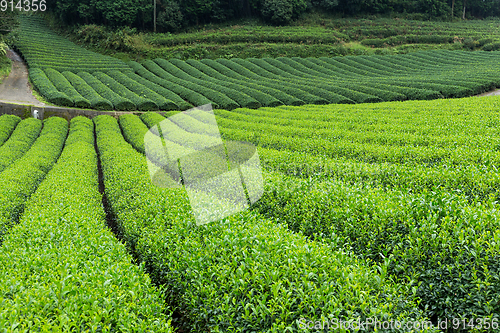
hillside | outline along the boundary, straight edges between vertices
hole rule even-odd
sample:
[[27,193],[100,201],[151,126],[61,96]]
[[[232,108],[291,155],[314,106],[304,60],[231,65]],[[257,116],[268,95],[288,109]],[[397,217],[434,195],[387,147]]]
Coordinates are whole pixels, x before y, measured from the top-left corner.
[[54,104],[87,108],[127,110],[184,110],[192,105],[212,104],[214,108],[231,110],[239,107],[256,108],[265,106],[315,104],[356,103],[462,97],[483,93],[500,85],[497,73],[499,64],[499,52],[432,51],[411,53],[406,55],[302,58],[294,57],[233,59],[171,60],[159,59],[125,63],[115,58],[103,56],[80,47],[50,31],[41,18],[21,17],[20,33],[15,45],[29,65],[31,81],[43,97]]

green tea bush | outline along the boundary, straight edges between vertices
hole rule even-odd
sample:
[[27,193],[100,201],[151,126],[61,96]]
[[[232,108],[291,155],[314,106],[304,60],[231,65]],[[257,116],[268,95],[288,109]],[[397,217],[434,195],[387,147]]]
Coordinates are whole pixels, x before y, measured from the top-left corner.
[[244,84],[237,79],[230,76],[224,75],[224,72],[220,72],[215,70],[209,66],[199,61],[193,60],[188,60],[185,62],[173,60],[172,58],[171,62],[176,66],[185,71],[197,76],[197,77],[224,85],[225,84],[234,89],[241,89],[254,98],[263,106],[275,107],[284,104],[278,100],[278,99],[271,95],[261,91],[261,89],[256,82],[251,86]]
[[51,103],[64,106],[73,106],[74,104],[72,100],[68,96],[62,92],[58,91],[57,89],[47,77],[42,69],[36,68],[29,68],[29,75],[31,81],[32,81],[34,86],[40,93],[45,98]]
[[158,109],[165,110],[173,110],[177,109],[177,105],[175,105],[172,101],[168,100],[162,96],[152,90],[141,84],[133,80],[125,74],[118,71],[109,71],[108,75],[117,82],[121,84],[139,97],[146,98],[158,105],[157,109],[154,108],[154,105],[150,105],[151,108],[149,110],[145,105],[142,110],[147,110],[154,111]]
[[82,78],[72,72],[66,71],[61,73],[80,94],[90,102],[90,106],[92,109],[103,110],[113,110],[113,104],[109,101],[101,96],[85,82]]
[[487,51],[496,51],[500,50],[500,42],[489,42],[491,43],[486,43],[482,48],[482,50]]
[[110,87],[103,83],[90,73],[84,72],[79,72],[78,75],[87,84],[103,98],[104,98],[111,102],[116,110],[123,111],[131,111],[136,109],[136,106],[133,102],[126,98],[121,96],[111,89]]
[[194,105],[203,105],[212,103],[213,107],[217,108],[219,105],[206,96],[210,96],[215,92],[211,89],[206,88],[190,82],[186,82],[175,77],[164,70],[157,64],[149,59],[141,64],[131,64],[139,75],[152,80],[154,82],[170,89],[175,89],[173,91]]
[[175,105],[175,110],[186,110],[192,108],[192,104],[185,101],[178,95],[170,90],[139,75],[135,73],[126,73],[126,75],[133,80],[147,87],[168,100],[172,101]]
[[169,75],[176,78],[178,80],[182,80],[198,86],[203,87],[203,92],[206,97],[216,102],[221,108],[231,110],[239,107],[238,102],[229,97],[227,94],[233,95],[232,97],[243,99],[242,104],[258,102],[246,95],[245,95],[231,89],[225,89],[225,87],[221,87],[219,88],[227,93],[218,92],[217,85],[201,80],[197,80],[185,72],[182,71],[170,63],[163,59],[156,59],[155,62]]
[[63,75],[57,71],[51,68],[45,68],[44,72],[57,90],[62,92],[66,94],[73,102],[76,107],[81,108],[90,108],[90,102],[75,90],[75,89]]
[[[92,121],[82,117],[72,118],[69,136],[61,156],[34,194],[26,203],[26,209],[19,223],[5,238],[0,251],[0,298],[4,305],[0,311],[0,327],[14,327],[18,330],[60,330],[62,326],[70,330],[165,332],[173,332],[170,324],[170,313],[157,289],[152,286],[149,278],[140,267],[132,263],[132,259],[123,246],[106,226],[105,213],[99,188],[96,152],[94,146],[94,127]],[[59,311],[64,311],[64,316],[60,315]]]
[[68,133],[68,123],[64,118],[53,117],[44,121],[43,128],[40,135],[28,151],[2,172],[2,181],[0,185],[0,244],[3,240],[5,235],[18,221],[24,209],[26,201],[36,189],[47,173],[52,167],[59,157]]
[[335,251],[325,245],[308,241],[302,236],[290,232],[283,227],[250,212],[199,227],[195,226],[184,189],[161,189],[151,186],[144,157],[122,139],[116,120],[102,116],[94,119],[97,127],[97,142],[103,165],[104,182],[111,207],[116,214],[123,238],[145,264],[154,280],[166,284],[171,291],[170,297],[184,309],[186,329],[198,331],[221,330],[272,332],[298,331],[300,317],[318,321],[328,315],[362,319],[371,317],[424,319],[416,308],[413,298],[404,296],[385,280],[385,266],[381,266],[379,272],[365,266],[347,254]]
[[119,95],[123,98],[130,100],[135,106],[137,110],[144,111],[154,111],[159,109],[158,105],[150,99],[140,96],[128,89],[124,86],[112,78],[108,75],[102,72],[96,72],[92,74],[101,82],[108,87],[114,92]]
[[17,116],[11,115],[4,115],[0,116],[0,147],[7,141],[15,129],[17,125],[21,122],[21,118]]
[[0,173],[4,170],[27,152],[38,137],[42,128],[42,121],[35,119],[29,118],[19,122],[8,139],[4,143],[0,148]]

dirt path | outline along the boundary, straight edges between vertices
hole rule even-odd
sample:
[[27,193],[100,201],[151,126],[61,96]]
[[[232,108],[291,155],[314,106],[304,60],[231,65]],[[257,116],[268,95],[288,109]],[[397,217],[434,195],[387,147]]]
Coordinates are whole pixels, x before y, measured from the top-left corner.
[[496,89],[498,90],[495,90],[488,92],[477,95],[476,96],[480,97],[485,96],[489,96],[500,95],[500,89]]
[[32,93],[28,83],[28,70],[26,65],[20,56],[10,49],[7,53],[7,55],[12,61],[12,69],[9,77],[3,80],[2,84],[0,84],[0,101],[8,102],[32,104],[38,106],[43,106],[44,104],[37,100]]

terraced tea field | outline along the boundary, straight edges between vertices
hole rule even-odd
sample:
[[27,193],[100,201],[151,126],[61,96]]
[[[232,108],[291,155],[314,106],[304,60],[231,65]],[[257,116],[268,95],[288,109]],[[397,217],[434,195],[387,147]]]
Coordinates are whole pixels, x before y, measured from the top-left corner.
[[300,106],[306,104],[349,104],[373,102],[435,99],[464,97],[482,93],[500,86],[498,75],[500,54],[496,52],[430,51],[390,56],[368,56],[320,58],[286,58],[194,60],[159,59],[125,63],[117,59],[96,54],[79,47],[50,31],[41,20],[34,17],[22,17],[21,33],[16,46],[28,63],[32,83],[47,101],[59,105],[106,110],[116,109],[124,111],[185,110],[195,105],[212,104],[214,108],[225,109],[271,107],[282,105]]
[[[59,118],[21,120],[14,116],[0,116],[0,293],[0,327],[14,327],[18,330],[70,330],[170,332],[175,328],[188,332],[318,332],[310,322],[336,321],[396,321],[413,325],[440,320],[458,318],[473,318],[498,328],[500,277],[499,219],[499,97],[473,98],[349,105],[285,106],[254,109],[214,110],[224,140],[243,140],[257,145],[265,181],[264,196],[249,210],[197,227],[185,188],[158,188],[151,183],[142,139],[149,129],[166,118],[155,113],[119,117],[75,118],[69,123]],[[190,128],[179,124],[172,135],[163,135],[163,141],[185,146],[191,131],[204,126],[203,117],[193,117]],[[378,331],[418,332],[412,325]],[[430,327],[421,331],[438,332],[437,328]]]

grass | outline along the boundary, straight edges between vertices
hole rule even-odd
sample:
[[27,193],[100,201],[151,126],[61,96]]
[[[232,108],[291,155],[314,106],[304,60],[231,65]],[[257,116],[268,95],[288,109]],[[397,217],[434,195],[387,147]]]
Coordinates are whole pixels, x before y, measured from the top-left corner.
[[2,83],[3,79],[9,76],[11,70],[12,64],[11,60],[4,55],[1,55],[0,58],[0,83]]
[[[427,21],[425,17],[416,15],[393,17],[383,17],[369,16],[362,18],[341,18],[337,16],[317,13],[308,13],[288,26],[280,27],[269,26],[256,19],[244,19],[216,24],[202,25],[188,28],[179,33],[162,33],[142,32],[134,33],[130,30],[120,29],[113,31],[97,26],[86,26],[72,29],[63,27],[56,20],[52,19],[51,27],[80,45],[97,52],[113,56],[124,61],[133,60],[138,61],[160,57],[167,59],[175,58],[184,60],[189,59],[218,58],[279,57],[284,56],[295,57],[325,57],[352,55],[397,54],[433,49],[474,50],[497,50],[500,46],[500,31],[498,22],[476,20],[447,22]],[[365,39],[383,40],[380,46],[374,47],[362,44]],[[429,40],[429,35],[436,35],[437,39]],[[413,36],[409,42],[404,38]],[[91,37],[93,28],[96,36]],[[421,40],[414,36],[423,36]],[[438,38],[445,38],[445,43]],[[104,30],[105,37],[101,37]]]

